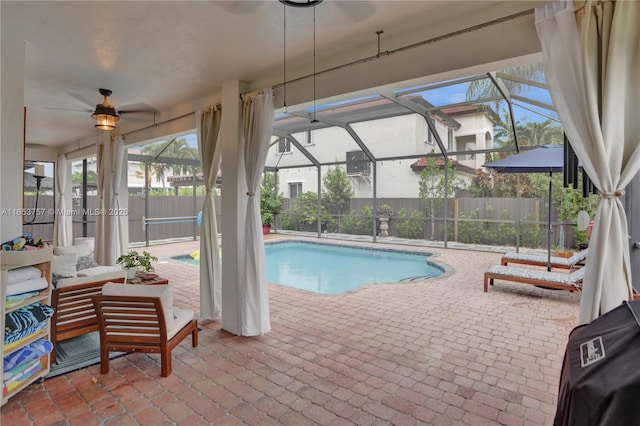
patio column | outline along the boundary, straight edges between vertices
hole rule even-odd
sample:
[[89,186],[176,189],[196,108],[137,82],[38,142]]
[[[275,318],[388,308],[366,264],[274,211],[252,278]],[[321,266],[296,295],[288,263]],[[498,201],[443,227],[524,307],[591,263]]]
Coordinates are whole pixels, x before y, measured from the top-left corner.
[[[0,129],[1,151],[0,164],[1,178],[2,182],[20,182],[20,184],[3,184],[0,193],[0,204],[3,209],[19,209],[23,207],[23,182],[24,144],[24,79],[25,43],[3,28],[1,39],[2,58],[1,65],[1,119],[2,125]],[[0,237],[3,242],[16,237],[22,234],[22,216],[16,214],[2,216]]]

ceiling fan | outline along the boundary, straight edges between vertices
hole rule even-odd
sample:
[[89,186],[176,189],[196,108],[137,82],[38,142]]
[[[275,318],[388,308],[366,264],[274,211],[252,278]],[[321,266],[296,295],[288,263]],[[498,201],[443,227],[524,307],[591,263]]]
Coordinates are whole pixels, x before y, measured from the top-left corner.
[[46,109],[50,109],[91,113],[91,117],[96,120],[95,127],[101,130],[112,130],[116,127],[115,123],[120,120],[121,116],[129,118],[133,114],[154,114],[160,111],[144,103],[138,103],[126,106],[121,109],[116,107],[110,103],[108,98],[112,95],[112,91],[108,89],[100,88],[99,92],[103,97],[103,102],[95,105],[88,99],[84,96],[76,93],[68,92],[68,94],[93,109],[87,109],[51,108]]
[[[324,6],[337,9],[349,20],[353,22],[358,22],[363,21],[372,16],[375,12],[376,7],[373,1],[328,1]],[[232,13],[241,15],[255,13],[258,8],[263,6],[266,2],[242,2],[236,1],[234,2],[214,2],[215,5],[223,8]],[[302,8],[315,6],[320,4],[324,0],[279,0],[283,5]]]

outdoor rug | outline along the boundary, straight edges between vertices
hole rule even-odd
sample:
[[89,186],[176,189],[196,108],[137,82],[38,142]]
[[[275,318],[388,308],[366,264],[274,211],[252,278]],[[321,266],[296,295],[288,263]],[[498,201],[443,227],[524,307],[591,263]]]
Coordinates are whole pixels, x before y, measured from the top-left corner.
[[[51,362],[50,372],[45,378],[50,378],[93,365],[99,364],[100,360],[100,346],[99,333],[97,331],[60,342],[58,341],[57,362]],[[127,354],[123,352],[110,352],[110,359],[112,359]]]

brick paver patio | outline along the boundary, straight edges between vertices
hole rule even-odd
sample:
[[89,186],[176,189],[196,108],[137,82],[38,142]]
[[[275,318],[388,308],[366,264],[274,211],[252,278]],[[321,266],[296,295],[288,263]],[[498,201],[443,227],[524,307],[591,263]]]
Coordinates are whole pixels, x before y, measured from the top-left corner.
[[[498,262],[501,254],[429,247],[434,261],[447,268],[446,275],[421,282],[367,286],[345,294],[325,296],[277,285],[269,286],[272,332],[260,337],[236,337],[222,330],[219,322],[203,323],[198,348],[192,349],[189,337],[174,352],[173,375],[160,379],[159,355],[131,354],[111,361],[110,374],[101,376],[97,365],[29,386],[1,409],[2,425],[150,425],[169,424],[190,425],[266,424],[303,425],[409,425],[420,424],[447,425],[552,425],[560,369],[567,335],[577,322],[579,295],[498,281],[488,293],[482,292],[483,272],[489,265]],[[171,259],[173,255],[189,253],[200,246],[196,241],[147,248],[159,258],[156,270],[175,286],[175,305],[199,310],[198,267]]]

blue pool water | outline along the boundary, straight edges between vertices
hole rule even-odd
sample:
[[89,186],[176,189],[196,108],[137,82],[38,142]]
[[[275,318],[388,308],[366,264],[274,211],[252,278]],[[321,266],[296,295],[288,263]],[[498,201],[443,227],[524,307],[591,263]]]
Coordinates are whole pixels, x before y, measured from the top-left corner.
[[269,282],[276,283],[323,294],[338,294],[369,283],[381,283],[396,282],[436,276],[443,273],[442,269],[427,263],[425,254],[416,254],[384,250],[356,248],[300,242],[288,242],[265,245],[266,252],[267,274]]
[[[302,242],[285,242],[265,245],[267,275],[270,282],[323,294],[336,294],[345,292],[370,283],[386,283],[417,280],[440,275],[444,273],[442,269],[427,262],[428,255],[408,252],[363,248],[359,248]],[[199,261],[186,256],[177,256],[179,260],[197,264]]]

